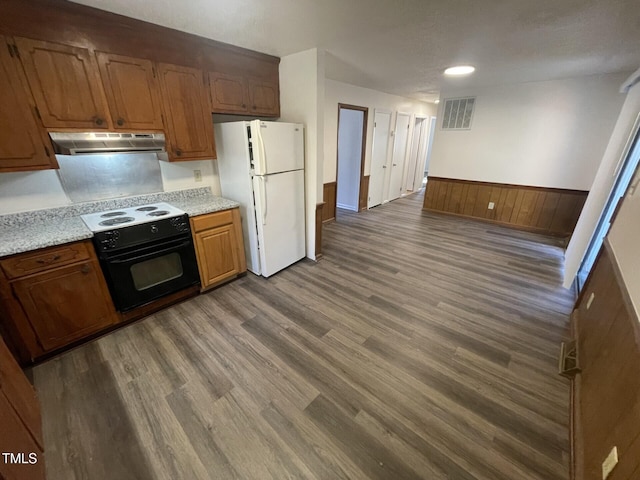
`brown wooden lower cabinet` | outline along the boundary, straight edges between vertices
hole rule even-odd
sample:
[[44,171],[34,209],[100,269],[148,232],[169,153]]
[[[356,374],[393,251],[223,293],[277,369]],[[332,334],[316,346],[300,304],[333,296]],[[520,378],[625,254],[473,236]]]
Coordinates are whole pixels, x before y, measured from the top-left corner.
[[231,279],[246,271],[246,263],[239,208],[199,216],[191,218],[191,224],[201,280],[202,290],[206,290]]
[[10,332],[12,341],[21,343],[15,349],[21,357],[26,353],[27,357],[19,360],[29,362],[47,353],[104,329],[117,322],[118,318],[92,245],[86,241],[17,255],[0,260],[3,311],[10,312],[1,330]]
[[45,480],[45,474],[40,407],[35,391],[3,342],[0,337],[0,453],[0,477],[4,480]]

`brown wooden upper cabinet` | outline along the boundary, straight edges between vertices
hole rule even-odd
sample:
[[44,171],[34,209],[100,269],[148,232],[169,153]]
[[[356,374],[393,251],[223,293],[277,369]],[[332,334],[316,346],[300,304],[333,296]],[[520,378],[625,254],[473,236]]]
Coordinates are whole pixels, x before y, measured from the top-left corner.
[[209,78],[210,96],[212,112],[233,114],[242,113],[247,113],[249,110],[248,85],[244,77],[237,75],[233,75],[217,72],[209,72]]
[[104,99],[97,64],[91,52],[87,49],[57,43],[16,37],[15,44],[43,124],[46,128],[81,128],[90,130],[111,128]]
[[279,116],[279,88],[278,83],[265,78],[249,77],[218,72],[209,72],[209,81],[211,108],[214,113],[239,114],[252,114],[262,116],[275,117]]
[[48,136],[37,120],[34,105],[14,51],[11,44],[7,43],[7,39],[0,35],[0,102],[0,172],[18,171],[57,168],[57,163]]
[[163,130],[159,89],[153,64],[148,60],[101,52],[97,52],[96,56],[113,126],[117,130],[131,130],[140,131]]
[[279,86],[277,81],[272,81],[268,79],[256,78],[250,77],[248,80],[249,102],[250,113],[262,116],[280,116],[279,95]]
[[167,151],[170,160],[175,161],[190,160],[216,157],[211,114],[206,94],[204,73],[200,70],[182,66],[160,63],[158,67],[158,72],[162,94],[163,111],[166,123],[167,145]]

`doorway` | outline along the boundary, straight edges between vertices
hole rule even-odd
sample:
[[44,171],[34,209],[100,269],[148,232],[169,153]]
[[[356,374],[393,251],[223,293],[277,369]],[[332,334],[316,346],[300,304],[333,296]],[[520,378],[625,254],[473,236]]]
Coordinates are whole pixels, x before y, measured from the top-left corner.
[[423,173],[423,167],[426,160],[428,129],[428,117],[415,115],[413,133],[411,141],[411,148],[406,170],[406,173],[403,185],[403,194],[409,194],[419,190],[422,185]]
[[632,179],[639,174],[638,170],[640,163],[640,114],[636,121],[631,138],[633,139],[626,148],[614,173],[617,177],[615,181],[608,199],[602,212],[596,228],[578,271],[577,280],[578,291],[581,291],[596,260],[605,238],[615,217],[619,204],[629,188]]
[[366,208],[367,188],[364,177],[364,159],[366,139],[368,108],[344,104],[338,104],[338,129],[336,187],[336,207],[347,210],[356,211]]
[[435,134],[437,122],[437,117],[433,116],[430,119],[428,139],[427,149],[423,171],[422,181],[421,182],[423,186],[427,184],[428,171],[432,150]]
[[389,184],[388,201],[399,198],[401,194],[404,173],[405,163],[408,145],[410,121],[410,115],[406,113],[398,113],[396,116],[396,122],[394,132],[394,144]]
[[382,204],[384,199],[384,187],[387,180],[389,142],[391,127],[391,111],[381,110],[376,109],[374,113],[374,126],[372,148],[371,168],[369,184],[368,207],[369,208]]

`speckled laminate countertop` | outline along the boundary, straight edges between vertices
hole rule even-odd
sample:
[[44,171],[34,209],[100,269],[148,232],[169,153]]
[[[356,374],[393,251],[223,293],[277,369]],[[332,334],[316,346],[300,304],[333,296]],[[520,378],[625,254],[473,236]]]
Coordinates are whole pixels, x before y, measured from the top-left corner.
[[163,201],[185,211],[189,216],[193,216],[225,210],[239,206],[237,202],[213,195],[208,187],[171,192],[165,192],[129,197],[77,204],[49,209],[25,212],[0,216],[0,258],[15,254],[91,238],[93,235],[79,216],[84,214]]

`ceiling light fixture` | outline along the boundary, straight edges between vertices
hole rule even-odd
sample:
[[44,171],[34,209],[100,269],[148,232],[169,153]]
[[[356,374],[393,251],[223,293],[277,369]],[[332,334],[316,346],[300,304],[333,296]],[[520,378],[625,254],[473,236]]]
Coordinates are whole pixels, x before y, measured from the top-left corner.
[[439,104],[440,102],[439,98],[438,100],[437,98],[434,102],[435,104]]
[[463,65],[461,66],[456,66],[447,68],[444,72],[445,75],[452,76],[459,76],[471,74],[475,71],[475,67],[468,65]]

